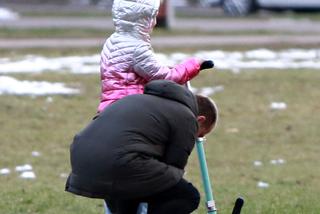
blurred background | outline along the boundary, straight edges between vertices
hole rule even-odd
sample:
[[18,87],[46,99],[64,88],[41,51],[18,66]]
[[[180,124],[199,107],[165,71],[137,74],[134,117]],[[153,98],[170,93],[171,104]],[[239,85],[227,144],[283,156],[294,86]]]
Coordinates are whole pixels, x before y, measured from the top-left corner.
[[[163,0],[158,17],[158,27],[152,32],[151,41],[158,60],[167,65],[172,65],[192,56],[213,60],[216,68],[201,72],[192,82],[194,92],[209,96],[215,100],[220,110],[220,121],[216,132],[209,135],[205,146],[209,169],[219,213],[231,213],[235,197],[242,196],[247,200],[242,212],[247,214],[258,213],[287,213],[318,214],[320,209],[318,201],[320,197],[320,157],[319,127],[320,115],[320,0]],[[64,192],[64,185],[70,169],[69,158],[69,146],[74,135],[86,125],[96,113],[100,92],[100,76],[99,72],[100,52],[105,41],[114,31],[111,13],[112,1],[104,0],[0,0],[0,191],[0,214],[59,213],[104,213],[102,201],[77,197]],[[196,185],[203,196],[203,192],[197,158],[193,151],[188,167],[186,177]],[[196,213],[205,213],[204,200]]]

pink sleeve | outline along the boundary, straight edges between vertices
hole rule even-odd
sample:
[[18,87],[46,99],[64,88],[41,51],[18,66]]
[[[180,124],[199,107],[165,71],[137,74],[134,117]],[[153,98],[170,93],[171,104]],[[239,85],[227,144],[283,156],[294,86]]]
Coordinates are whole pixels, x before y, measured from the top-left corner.
[[174,81],[180,84],[185,84],[185,83],[193,78],[199,73],[200,69],[200,65],[198,61],[194,58],[190,58],[192,59],[189,59],[180,64],[175,65],[173,68],[165,67],[161,67],[158,72],[159,73],[166,73],[165,79]]
[[150,45],[142,45],[135,51],[134,58],[134,71],[140,76],[147,80],[147,81],[163,79],[167,80],[171,80],[180,84],[184,84],[193,78],[199,73],[200,69],[200,64],[196,58],[190,58],[183,62],[172,67],[165,66],[158,61]]

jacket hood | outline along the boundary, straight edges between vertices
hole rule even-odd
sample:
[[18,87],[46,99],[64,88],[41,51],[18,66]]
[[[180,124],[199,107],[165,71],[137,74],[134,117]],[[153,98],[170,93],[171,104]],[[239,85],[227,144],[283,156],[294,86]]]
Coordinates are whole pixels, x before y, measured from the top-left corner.
[[166,80],[154,80],[145,85],[144,92],[144,94],[147,94],[161,97],[179,102],[185,105],[193,112],[195,116],[198,116],[198,106],[195,95],[189,90],[187,88],[172,81]]
[[150,34],[153,28],[152,24],[158,12],[160,5],[160,0],[114,0],[112,9],[113,19],[117,34],[118,33],[127,33],[135,37],[137,37],[149,42],[150,40]]

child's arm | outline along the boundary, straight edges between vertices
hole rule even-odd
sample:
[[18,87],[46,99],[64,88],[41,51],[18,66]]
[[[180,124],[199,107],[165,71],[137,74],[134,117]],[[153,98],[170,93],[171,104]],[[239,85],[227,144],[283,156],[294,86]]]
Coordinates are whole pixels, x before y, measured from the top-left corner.
[[149,81],[159,79],[171,80],[176,82],[180,84],[183,84],[190,80],[198,74],[200,70],[201,63],[198,59],[194,58],[189,59],[180,64],[178,64],[170,68],[161,64],[156,58],[154,52],[149,44],[138,45],[134,54],[134,69],[137,74],[141,76],[145,79]]

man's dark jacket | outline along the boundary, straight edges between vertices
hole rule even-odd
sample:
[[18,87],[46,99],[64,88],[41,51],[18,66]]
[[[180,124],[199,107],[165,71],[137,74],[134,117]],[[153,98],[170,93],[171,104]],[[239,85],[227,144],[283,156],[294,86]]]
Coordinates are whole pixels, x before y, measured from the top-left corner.
[[128,96],[114,103],[108,107],[84,129],[74,137],[70,150],[72,171],[66,183],[66,190],[75,194],[95,198],[107,198],[114,197],[126,199],[145,197],[165,190],[177,184],[183,176],[188,157],[193,148],[198,127],[196,117],[198,113],[198,107],[194,95],[184,87],[170,81],[158,80],[148,83],[145,88],[144,94]]

